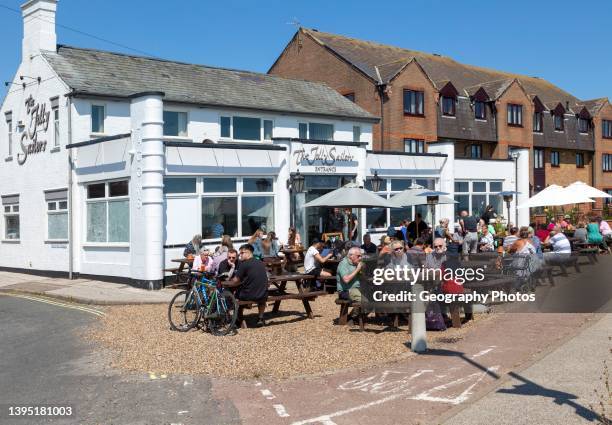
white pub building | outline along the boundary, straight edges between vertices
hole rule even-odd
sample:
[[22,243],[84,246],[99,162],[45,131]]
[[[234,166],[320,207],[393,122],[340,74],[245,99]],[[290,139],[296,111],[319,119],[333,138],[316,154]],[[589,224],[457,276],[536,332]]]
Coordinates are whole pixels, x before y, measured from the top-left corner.
[[[0,269],[36,273],[95,276],[149,288],[160,288],[170,260],[181,256],[184,245],[198,232],[212,248],[223,234],[229,234],[238,245],[260,227],[275,231],[281,241],[286,241],[289,225],[295,225],[305,242],[325,231],[329,211],[324,208],[302,208],[303,204],[350,181],[368,187],[374,174],[383,179],[379,193],[386,198],[415,184],[450,193],[462,207],[476,212],[485,204],[492,204],[501,212],[506,210],[497,192],[512,189],[528,195],[527,150],[519,150],[517,161],[455,159],[453,143],[432,143],[427,153],[371,152],[372,124],[379,120],[324,84],[280,78],[275,76],[57,45],[55,28],[56,0],[30,0],[22,6],[24,27],[21,63],[10,83],[0,111],[0,191],[3,215],[0,225]],[[374,240],[390,226],[421,211],[424,217],[431,217],[426,206],[391,210],[373,209],[359,211],[360,233],[371,232]],[[455,220],[458,206],[437,205],[436,216]],[[297,176],[305,178],[300,193],[292,184]],[[519,210],[519,224],[526,224],[529,211]]]

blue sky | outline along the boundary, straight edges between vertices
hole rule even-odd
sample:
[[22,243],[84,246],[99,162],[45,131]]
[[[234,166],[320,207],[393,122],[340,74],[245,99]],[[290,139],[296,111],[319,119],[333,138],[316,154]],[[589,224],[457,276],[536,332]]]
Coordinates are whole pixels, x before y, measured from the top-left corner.
[[[612,0],[581,2],[563,0],[556,1],[410,0],[381,2],[316,0],[303,1],[169,0],[60,0],[58,4],[58,24],[90,33],[158,57],[202,64],[266,72],[296,30],[290,22],[296,20],[306,27],[408,48],[447,55],[461,62],[545,78],[580,98],[612,97]],[[22,28],[20,15],[0,7],[0,39],[4,41],[0,53],[0,79],[6,81],[12,78],[20,59]],[[131,53],[135,52],[58,27],[58,43]],[[21,0],[0,0],[0,4],[18,10]]]

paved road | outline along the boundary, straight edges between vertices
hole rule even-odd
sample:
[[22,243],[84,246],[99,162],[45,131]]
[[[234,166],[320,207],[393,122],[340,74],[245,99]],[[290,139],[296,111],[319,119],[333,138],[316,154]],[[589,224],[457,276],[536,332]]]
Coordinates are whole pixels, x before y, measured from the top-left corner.
[[562,423],[566,425],[575,424],[598,423],[596,415],[601,413],[594,390],[596,389],[602,394],[606,394],[602,380],[603,366],[601,359],[606,359],[610,367],[611,360],[612,314],[605,314],[599,321],[527,369],[510,373],[511,379],[489,394],[450,418],[445,424],[452,425],[472,424],[470,425],[507,424],[511,425],[532,423],[557,425]]
[[[543,352],[571,338],[590,316],[578,314],[552,314],[524,313],[520,314],[497,314],[468,333],[464,339],[446,345],[444,349],[433,349],[424,354],[391,364],[359,370],[350,370],[320,377],[278,381],[215,383],[216,392],[232,398],[245,424],[339,425],[375,423],[381,425],[439,423],[438,419],[459,406],[466,405],[495,389],[507,373],[532,360],[539,352]],[[490,407],[493,414],[498,410]]]
[[[108,366],[108,358],[90,345],[79,335],[99,317],[95,313],[26,299],[0,295],[0,402],[2,406],[0,424],[36,424],[40,423],[67,424],[83,423],[92,424],[226,424],[239,423],[238,414],[231,402],[215,400],[211,393],[211,383],[209,379],[180,376],[162,377],[145,374],[120,373]],[[66,419],[26,419],[8,418],[8,405],[40,405],[73,406],[76,412],[74,417]]]

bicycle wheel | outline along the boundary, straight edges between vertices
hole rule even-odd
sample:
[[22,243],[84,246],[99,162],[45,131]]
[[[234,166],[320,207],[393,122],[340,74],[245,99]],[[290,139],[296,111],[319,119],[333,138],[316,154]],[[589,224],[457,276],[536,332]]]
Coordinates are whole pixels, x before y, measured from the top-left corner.
[[208,327],[212,334],[218,336],[223,336],[232,332],[235,328],[238,312],[238,304],[233,294],[227,290],[222,292],[217,292],[216,301],[215,299],[211,300],[210,309],[211,313],[208,318]]
[[199,321],[201,313],[200,307],[201,303],[199,296],[197,292],[184,290],[176,294],[172,299],[168,308],[168,319],[170,323],[171,329],[181,332],[185,332],[196,326]]

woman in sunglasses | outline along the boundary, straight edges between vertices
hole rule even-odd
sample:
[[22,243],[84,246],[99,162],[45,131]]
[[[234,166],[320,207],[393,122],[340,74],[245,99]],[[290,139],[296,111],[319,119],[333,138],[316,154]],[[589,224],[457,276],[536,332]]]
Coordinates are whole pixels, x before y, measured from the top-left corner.
[[403,241],[393,241],[390,245],[390,249],[391,251],[385,259],[385,268],[389,268],[393,269],[397,267],[402,267],[406,266],[411,267],[406,254]]

